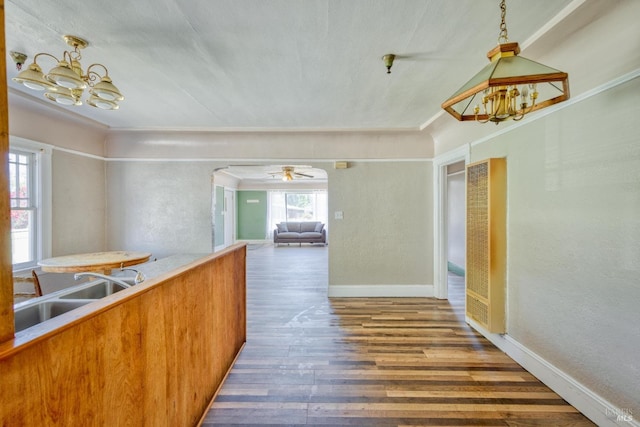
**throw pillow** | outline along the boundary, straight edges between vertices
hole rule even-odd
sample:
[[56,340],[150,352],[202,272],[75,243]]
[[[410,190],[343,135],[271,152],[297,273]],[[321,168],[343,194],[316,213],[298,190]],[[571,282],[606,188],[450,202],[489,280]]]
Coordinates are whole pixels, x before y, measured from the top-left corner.
[[277,226],[278,232],[288,232],[288,228],[286,223],[278,223]]
[[315,232],[319,232],[318,233],[322,232],[324,225],[323,223],[318,222],[315,227]]

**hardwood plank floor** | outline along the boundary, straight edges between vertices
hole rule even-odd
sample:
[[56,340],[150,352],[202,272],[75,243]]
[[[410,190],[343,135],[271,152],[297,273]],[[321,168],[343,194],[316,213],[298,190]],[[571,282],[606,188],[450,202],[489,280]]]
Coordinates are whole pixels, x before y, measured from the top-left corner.
[[327,248],[318,246],[292,246],[250,245],[247,256],[247,343],[203,422],[203,426],[237,425],[250,426],[266,425],[437,426],[593,426],[589,420],[467,325],[464,321],[463,279],[451,276],[450,301],[425,298],[327,298]]

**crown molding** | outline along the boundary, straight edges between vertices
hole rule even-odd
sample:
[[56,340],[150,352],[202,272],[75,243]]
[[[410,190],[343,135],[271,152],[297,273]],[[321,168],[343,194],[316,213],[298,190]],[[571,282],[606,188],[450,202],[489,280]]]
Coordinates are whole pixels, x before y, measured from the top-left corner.
[[190,127],[186,128],[174,127],[142,127],[136,128],[110,127],[108,131],[116,133],[118,132],[125,133],[152,132],[199,133],[249,133],[264,133],[268,134],[273,133],[296,133],[313,134],[336,133],[421,133],[420,127],[412,128],[315,128],[303,128],[255,127]]
[[58,106],[56,103],[35,97],[12,87],[8,87],[9,104],[15,103],[29,110],[38,112],[45,115],[64,119],[105,131],[110,130],[109,126],[95,120],[86,117],[66,108]]

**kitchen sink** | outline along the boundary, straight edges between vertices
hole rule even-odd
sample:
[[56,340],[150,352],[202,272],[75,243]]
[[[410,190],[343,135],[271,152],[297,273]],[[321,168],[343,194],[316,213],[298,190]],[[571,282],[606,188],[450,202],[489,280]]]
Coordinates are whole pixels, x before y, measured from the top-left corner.
[[59,299],[99,299],[125,289],[125,287],[116,283],[103,281],[95,284],[60,296]]
[[69,300],[65,301],[54,299],[53,300],[43,301],[32,305],[28,305],[15,311],[15,331],[18,332],[57,316],[92,302],[92,300]]
[[121,284],[102,279],[94,280],[64,289],[41,297],[35,298],[16,304],[14,308],[15,320],[15,331],[16,333],[82,306],[113,294],[122,290],[127,289],[124,285],[128,284],[130,281],[133,286],[134,278],[127,277],[125,278],[117,278],[125,283]]

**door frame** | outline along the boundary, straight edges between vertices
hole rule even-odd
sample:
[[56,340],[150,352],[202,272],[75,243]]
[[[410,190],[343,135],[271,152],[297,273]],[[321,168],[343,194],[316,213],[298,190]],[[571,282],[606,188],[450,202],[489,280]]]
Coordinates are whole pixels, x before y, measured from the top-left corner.
[[448,299],[448,267],[447,263],[448,259],[447,202],[447,166],[462,161],[467,165],[470,161],[470,145],[466,144],[434,158],[433,163],[434,199],[434,258],[433,262],[434,270],[434,296],[439,299]]
[[[226,247],[235,243],[236,237],[236,212],[235,207],[236,191],[230,188],[224,187],[224,192],[223,201],[224,205],[223,209],[224,227],[224,246]],[[230,237],[230,241],[226,241],[228,237]],[[230,203],[228,197],[230,194]]]

